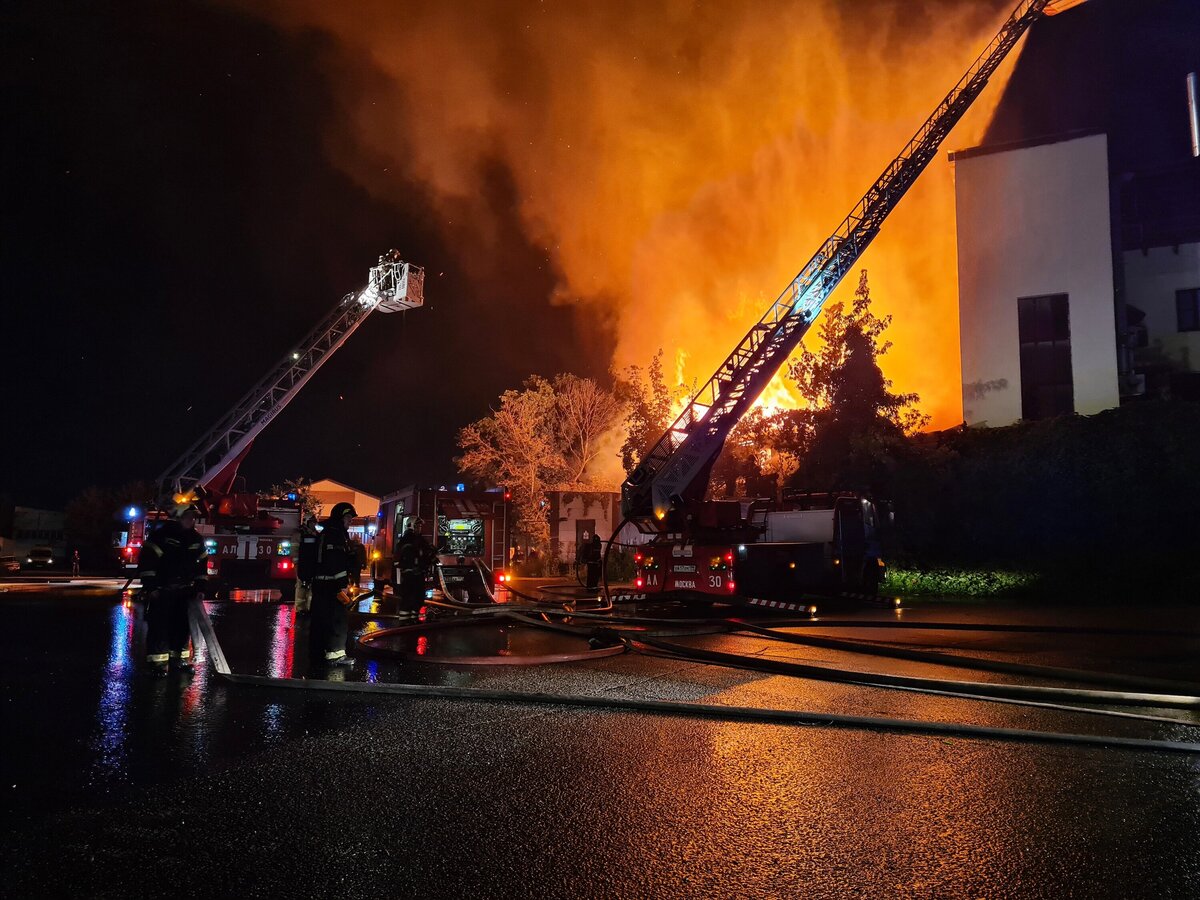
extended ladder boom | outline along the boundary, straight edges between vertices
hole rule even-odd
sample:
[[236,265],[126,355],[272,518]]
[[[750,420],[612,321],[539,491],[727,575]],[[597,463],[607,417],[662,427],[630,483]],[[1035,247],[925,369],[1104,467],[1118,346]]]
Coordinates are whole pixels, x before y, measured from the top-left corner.
[[670,509],[704,496],[711,469],[728,435],[802,339],[825,302],[877,234],[881,225],[932,159],[946,136],[986,86],[989,78],[1030,25],[1046,13],[1051,0],[1022,0],[990,43],[821,247],[687,405],[622,486],[622,506],[625,517],[645,528],[664,518]]
[[397,251],[388,251],[370,271],[367,287],[360,292],[348,293],[322,321],[258,383],[207,433],[199,439],[157,479],[160,494],[167,495],[188,491],[197,485],[205,486],[223,472],[228,480],[255,438],[277,416],[323,364],[373,311],[394,312],[418,307],[423,304],[423,270],[401,260]]

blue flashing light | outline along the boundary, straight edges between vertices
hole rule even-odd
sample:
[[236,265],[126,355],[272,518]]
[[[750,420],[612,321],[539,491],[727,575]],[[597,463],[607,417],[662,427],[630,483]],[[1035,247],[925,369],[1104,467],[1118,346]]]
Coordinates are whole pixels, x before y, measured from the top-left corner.
[[456,492],[465,492],[466,487],[464,483],[458,483],[456,486]]
[[139,514],[139,511],[137,507],[131,505],[126,511],[127,518],[131,520],[138,518]]
[[286,495],[286,499],[293,501],[297,501],[297,495],[295,492],[291,492]]

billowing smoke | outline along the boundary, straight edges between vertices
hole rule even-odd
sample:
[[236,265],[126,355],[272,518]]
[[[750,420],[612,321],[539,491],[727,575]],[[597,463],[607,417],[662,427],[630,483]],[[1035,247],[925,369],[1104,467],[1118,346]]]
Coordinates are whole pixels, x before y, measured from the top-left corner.
[[[1008,11],[1007,0],[756,0],[752,2],[500,2],[496,0],[443,0],[427,3],[230,0],[285,28],[332,35],[329,67],[345,116],[328,143],[338,165],[373,193],[402,201],[406,178],[428,186],[448,236],[456,233],[455,217],[472,216],[472,234],[485,245],[463,248],[463,255],[486,254],[490,221],[482,181],[499,165],[508,171],[528,241],[545,249],[559,279],[550,303],[595,305],[612,318],[614,365],[645,364],[660,346],[686,382],[705,379],[766,305],[787,283],[977,54]],[[885,369],[900,391],[918,391],[937,428],[961,421],[952,167],[941,154],[864,257],[878,312],[896,314]],[[980,135],[1002,85],[994,84],[943,149],[971,145]],[[857,280],[851,277],[834,299],[848,299]]]

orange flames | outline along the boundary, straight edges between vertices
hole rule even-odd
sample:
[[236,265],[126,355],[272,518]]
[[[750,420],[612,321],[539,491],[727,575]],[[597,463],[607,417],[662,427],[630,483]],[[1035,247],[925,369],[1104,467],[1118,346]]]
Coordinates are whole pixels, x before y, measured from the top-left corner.
[[[428,184],[448,220],[465,209],[486,218],[478,198],[481,163],[496,158],[511,170],[529,240],[548,249],[560,274],[553,303],[599,304],[616,319],[613,365],[645,364],[660,346],[682,384],[704,381],[964,71],[1010,9],[1011,0],[757,2],[745,5],[641,2],[508,4],[484,0],[398,5],[376,0],[351,6],[316,0],[234,0],[291,29],[317,29],[333,34],[345,122],[328,145],[338,164],[373,193],[403,201],[404,185],[390,173],[403,172]],[[937,428],[961,421],[952,169],[940,153],[864,257],[878,314],[893,313],[893,349],[882,363],[899,391],[918,391]],[[978,139],[1002,86],[994,83],[943,149],[970,145]],[[771,405],[795,405],[778,378],[763,401]],[[833,302],[851,298],[856,277],[836,292]]]

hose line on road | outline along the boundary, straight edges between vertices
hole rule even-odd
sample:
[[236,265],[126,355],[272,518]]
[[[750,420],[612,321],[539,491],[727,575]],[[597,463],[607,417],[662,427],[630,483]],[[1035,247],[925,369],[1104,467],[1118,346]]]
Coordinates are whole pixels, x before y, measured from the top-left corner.
[[1026,730],[941,722],[752,707],[700,704],[684,702],[573,694],[572,695],[447,686],[368,682],[333,682],[321,680],[276,678],[267,676],[228,674],[219,677],[234,684],[291,689],[465,700],[469,701],[588,708],[617,712],[634,712],[735,722],[813,726],[967,738],[1190,754],[1200,754],[1200,743]]
[[991,633],[1056,634],[1111,636],[1119,637],[1134,636],[1184,638],[1200,638],[1200,632],[1144,629],[1128,629],[1093,626],[1036,625],[991,623],[930,622],[890,620],[822,619],[818,617],[788,623],[788,627],[881,629],[886,630],[918,630],[969,631]]
[[[509,607],[489,611],[493,616],[578,637],[617,639],[636,652],[681,661],[707,663],[783,675],[963,699],[1168,724],[1200,725],[1171,717],[1096,708],[1052,701],[1060,698],[1079,702],[1134,703],[1147,699],[1148,695],[1120,695],[1118,700],[1112,694],[1059,688],[1045,688],[1044,699],[1009,694],[1023,691],[1025,686],[968,681],[935,680],[916,677],[893,676],[826,666],[784,670],[779,666],[800,666],[804,664],[769,661],[764,668],[762,657],[721,653],[722,660],[696,657],[710,652],[690,648],[662,649],[653,646],[653,638],[688,637],[735,631],[746,623],[736,620],[682,620],[621,617],[622,621],[637,621],[640,627],[667,626],[653,631],[640,631],[631,636],[625,630],[609,627],[582,628],[572,625],[556,625],[547,620],[548,610],[538,610],[529,615]],[[526,657],[505,662],[486,657],[431,658],[427,656],[383,651],[416,662],[456,662],[461,665],[532,664],[575,661],[564,656]],[[375,639],[384,634],[417,633],[423,626],[416,624],[404,628],[373,632],[362,636],[358,642],[369,652],[376,652]],[[578,660],[593,658],[601,654],[580,654]],[[685,623],[692,623],[685,630],[674,627]],[[1163,695],[1149,695],[1152,700]],[[454,623],[434,623],[443,626]],[[601,620],[615,617],[596,617]]]
[[[525,615],[512,606],[487,609],[488,614],[565,633],[593,638],[607,635],[620,640],[638,652],[692,662],[703,662],[776,674],[980,701],[1054,709],[1061,711],[1172,724],[1192,724],[1179,719],[1051,702],[1057,699],[1077,702],[1195,708],[1200,702],[1189,696],[1092,691],[899,676],[768,660],[739,654],[722,654],[674,645],[655,647],[654,638],[696,636],[744,629],[764,637],[798,643],[804,642],[739,619],[670,619],[590,615],[579,616],[560,611],[540,610],[531,611],[542,620]],[[545,619],[551,615],[567,618],[583,618],[605,623],[605,627],[580,628],[573,625],[556,626]],[[1064,669],[1027,666],[1022,674],[1062,677]],[[611,625],[628,623],[660,630],[639,632],[634,639]],[[456,659],[462,665],[504,664],[487,657]],[[359,641],[371,653],[374,639],[381,632],[374,632]],[[856,652],[871,653],[871,646],[846,642]],[[571,661],[557,656],[545,658],[546,663]],[[412,625],[407,630],[418,631],[421,625]],[[423,656],[416,661],[434,661]],[[537,664],[528,657],[525,664]],[[587,654],[579,659],[595,657]]]
[[[895,684],[883,684],[868,680],[849,680],[841,683],[941,697],[1063,712],[1148,722],[1159,724],[1188,726],[1200,728],[1200,722],[1192,722],[1174,717],[1082,706],[1071,703],[1061,703],[987,695],[973,692],[967,689],[980,683],[974,682],[962,682],[964,690],[947,690],[922,686],[907,686]],[[653,657],[690,663],[705,662],[683,655],[641,647],[631,647],[634,651]],[[764,671],[755,666],[753,661],[758,657],[747,657],[747,664],[706,663],[754,671]],[[850,670],[828,669],[832,671],[852,675],[859,674]],[[785,675],[780,672],[764,672],[764,674]]]
[[1136,688],[1176,693],[1196,692],[1200,685],[1175,682],[1163,679],[1058,667],[1013,663],[935,651],[886,646],[858,641],[821,636],[789,634],[742,619],[730,619],[736,629],[777,641],[861,654],[930,663],[944,666],[1054,679],[1114,688]]
[[997,740],[1200,755],[1200,743],[1062,733],[990,727],[965,724],[737,706],[726,706],[588,695],[567,695],[432,685],[333,682],[308,679],[289,679],[233,673],[220,647],[209,614],[200,600],[190,604],[191,622],[208,649],[208,656],[220,679],[239,685],[309,690],[540,705],[576,707],[769,724],[804,725]]
[[662,651],[674,657],[763,672],[770,674],[798,676],[816,680],[882,687],[901,687],[949,691],[1020,700],[1070,700],[1100,704],[1188,709],[1200,709],[1200,696],[1139,693],[978,682],[968,682],[876,673],[865,673],[836,668],[773,660],[671,644],[654,638],[646,638],[640,641],[626,639],[639,652]]

